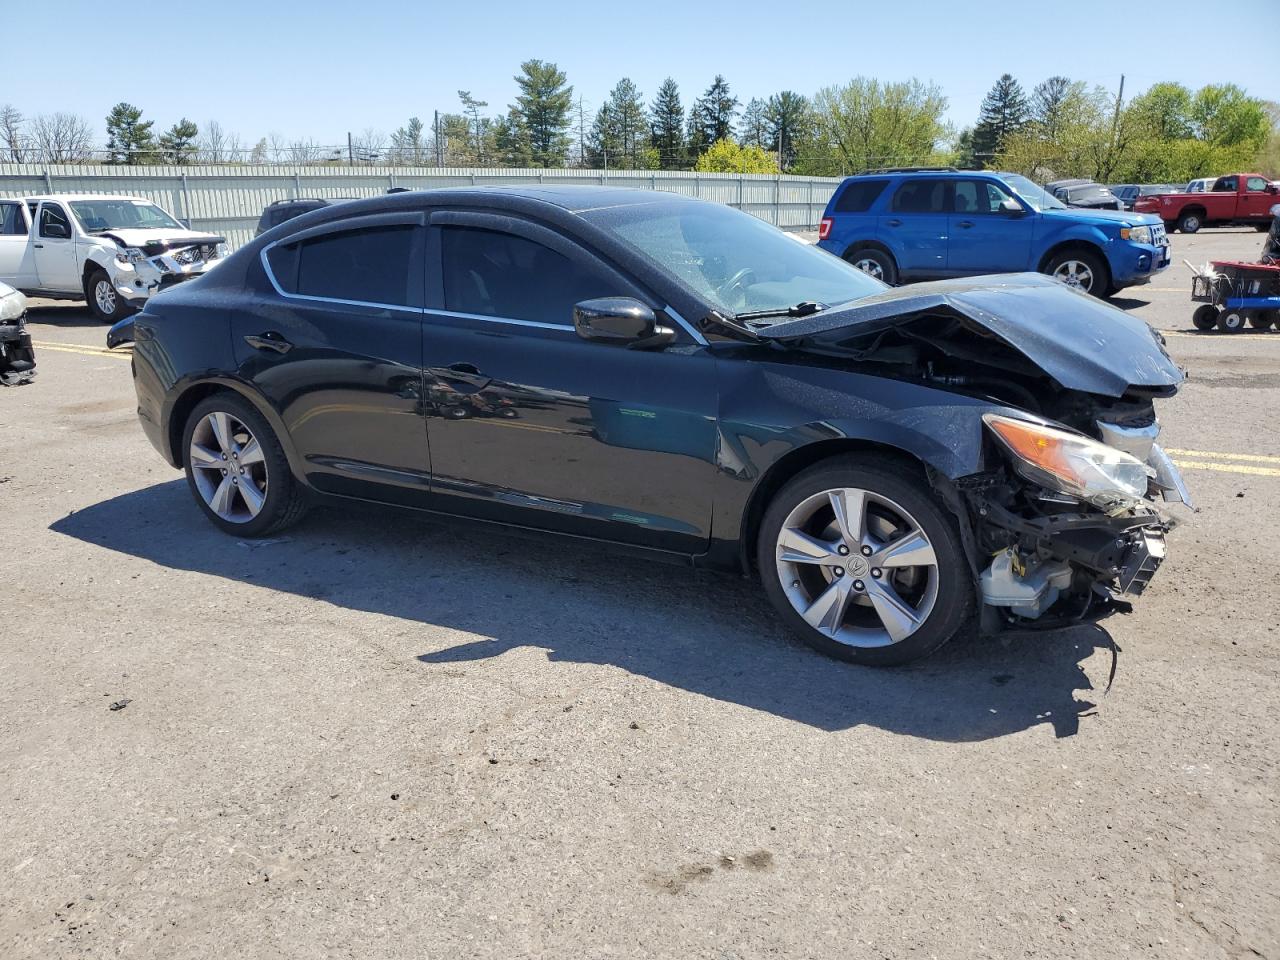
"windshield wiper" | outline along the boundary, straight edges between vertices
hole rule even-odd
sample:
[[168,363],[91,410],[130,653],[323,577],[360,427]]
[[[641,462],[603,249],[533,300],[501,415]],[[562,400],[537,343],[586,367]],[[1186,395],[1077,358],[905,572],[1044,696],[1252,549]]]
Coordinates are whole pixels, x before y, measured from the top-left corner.
[[735,314],[733,319],[739,321],[746,321],[779,317],[799,318],[811,315],[825,309],[828,305],[811,301],[803,301],[790,307],[741,313]]

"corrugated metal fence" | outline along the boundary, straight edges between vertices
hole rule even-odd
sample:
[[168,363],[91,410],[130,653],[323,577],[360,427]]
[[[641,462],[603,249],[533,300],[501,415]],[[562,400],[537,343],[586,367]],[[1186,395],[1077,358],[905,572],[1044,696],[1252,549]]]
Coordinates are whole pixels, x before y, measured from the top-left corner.
[[546,183],[592,184],[667,191],[729,204],[785,229],[813,229],[840,179],[781,176],[626,170],[285,166],[137,166],[24,164],[0,163],[0,197],[79,192],[124,194],[146,197],[198,229],[224,235],[234,248],[251,239],[263,207],[275,200],[299,197],[362,197],[380,195],[393,186],[417,189],[449,186]]

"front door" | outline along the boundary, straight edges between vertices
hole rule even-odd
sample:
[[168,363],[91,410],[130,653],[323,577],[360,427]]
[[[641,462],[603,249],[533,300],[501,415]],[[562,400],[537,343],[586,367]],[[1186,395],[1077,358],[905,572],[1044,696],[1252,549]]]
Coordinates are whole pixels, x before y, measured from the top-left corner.
[[80,290],[82,286],[77,263],[74,234],[69,214],[61,203],[45,201],[39,205],[37,217],[37,235],[33,243],[37,282],[40,289],[68,293]]
[[30,289],[36,286],[36,274],[33,248],[24,204],[20,201],[0,201],[0,281],[19,289]]
[[304,230],[265,250],[272,290],[244,310],[233,311],[232,340],[240,376],[252,382],[279,414],[311,484],[326,492],[418,506],[429,496],[430,464],[421,406],[421,331],[423,295],[423,214],[410,212],[353,218]]
[[893,254],[904,278],[944,277],[947,271],[948,209],[949,183],[940,177],[905,179],[891,199],[888,213],[879,218],[879,234]]
[[705,551],[709,538],[717,443],[715,361],[691,336],[660,350],[634,350],[581,340],[572,327],[572,308],[577,302],[599,296],[633,296],[656,305],[621,274],[562,235],[533,222],[473,213],[439,212],[432,217],[440,258],[429,261],[439,274],[422,332],[434,496],[447,511],[688,554]]
[[1259,220],[1269,218],[1270,207],[1280,202],[1280,196],[1269,191],[1270,182],[1262,176],[1248,176],[1245,181],[1245,190],[1240,194],[1239,211],[1239,217]]
[[953,185],[952,212],[949,217],[948,272],[955,275],[968,275],[1032,270],[1031,253],[1035,220],[1034,215],[1019,204],[1021,214],[1002,210],[1001,204],[1014,198],[993,181],[976,178],[956,180]]

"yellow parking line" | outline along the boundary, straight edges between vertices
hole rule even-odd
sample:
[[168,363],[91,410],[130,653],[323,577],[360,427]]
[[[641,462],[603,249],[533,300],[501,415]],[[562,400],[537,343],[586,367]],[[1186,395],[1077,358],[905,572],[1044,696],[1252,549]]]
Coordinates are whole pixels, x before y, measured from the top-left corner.
[[1280,477],[1280,469],[1261,467],[1257,467],[1209,461],[1201,462],[1186,460],[1177,460],[1177,465],[1182,469],[1201,469],[1219,472],[1275,477]]
[[33,346],[40,350],[48,350],[71,353],[87,356],[104,357],[110,357],[114,359],[130,359],[131,355],[128,351],[122,352],[116,352],[105,349],[88,346],[33,341]]
[[1187,449],[1166,448],[1165,452],[1173,456],[1180,456],[1214,460],[1234,460],[1250,462],[1280,464],[1280,456],[1252,454],[1241,454],[1212,451],[1199,451]]

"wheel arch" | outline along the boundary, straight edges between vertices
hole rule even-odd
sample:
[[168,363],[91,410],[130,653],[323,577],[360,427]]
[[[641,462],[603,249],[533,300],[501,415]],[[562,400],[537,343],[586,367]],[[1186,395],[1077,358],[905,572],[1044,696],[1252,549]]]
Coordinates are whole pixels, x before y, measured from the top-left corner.
[[860,239],[852,242],[847,246],[841,256],[847,260],[854,253],[862,250],[873,249],[883,253],[891,258],[896,268],[900,269],[896,256],[890,248],[881,241],[869,239]]
[[1079,237],[1071,237],[1057,242],[1046,251],[1041,258],[1036,268],[1037,272],[1045,273],[1052,260],[1061,254],[1073,251],[1087,253],[1097,258],[1106,272],[1104,290],[1109,290],[1114,282],[1112,266],[1103,246],[1091,239]]
[[164,435],[169,461],[177,467],[182,468],[182,438],[186,423],[192,411],[202,400],[219,393],[232,393],[249,402],[267,421],[283,449],[295,479],[307,487],[303,464],[297,455],[283,421],[275,410],[247,385],[231,379],[199,380],[188,385],[176,395],[169,410]]

